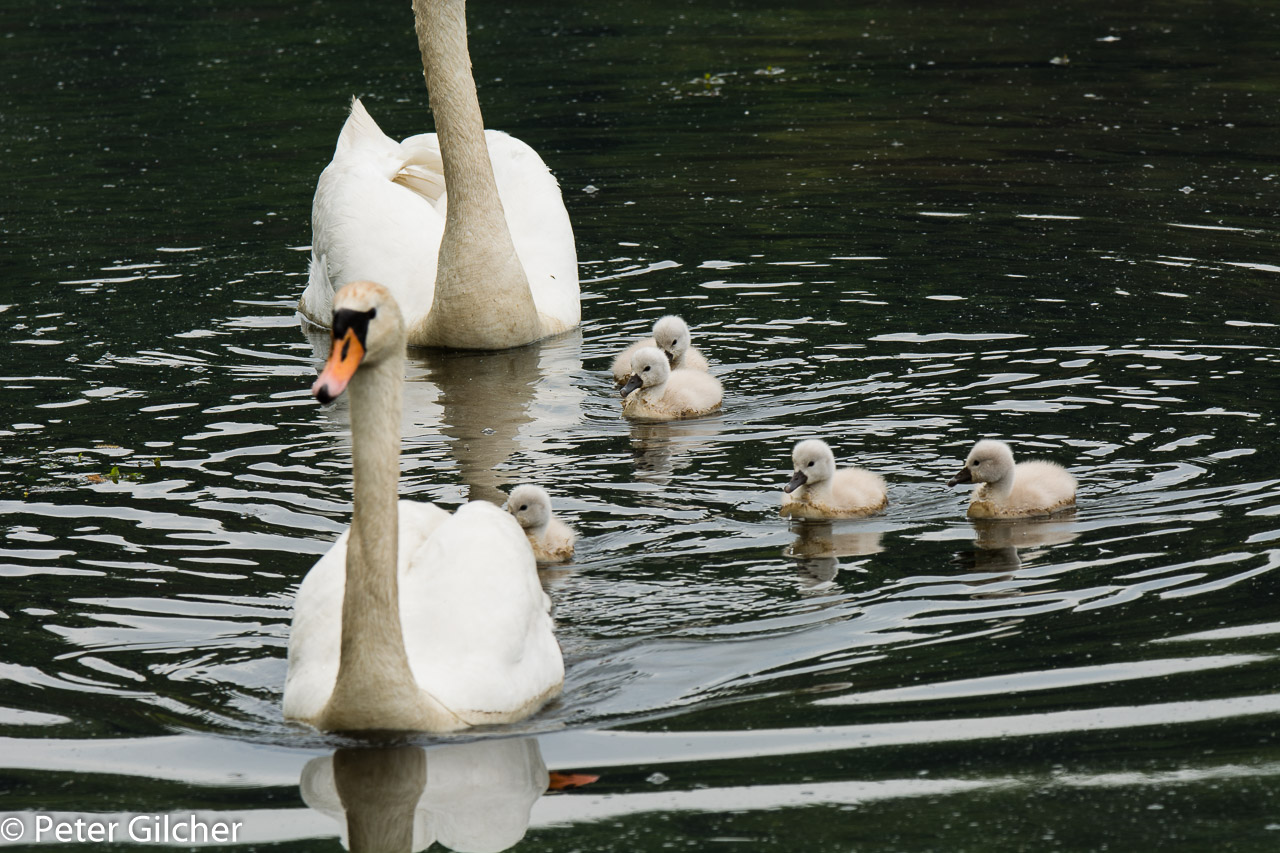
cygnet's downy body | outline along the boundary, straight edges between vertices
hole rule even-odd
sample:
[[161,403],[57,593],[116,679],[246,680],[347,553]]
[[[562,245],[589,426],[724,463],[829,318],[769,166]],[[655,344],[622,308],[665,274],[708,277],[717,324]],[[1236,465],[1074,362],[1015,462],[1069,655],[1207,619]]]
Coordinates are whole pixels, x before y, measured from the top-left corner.
[[672,315],[661,317],[653,326],[653,336],[634,343],[613,358],[612,373],[616,386],[623,386],[633,373],[632,362],[637,351],[645,347],[656,347],[665,353],[672,369],[684,369],[706,372],[710,369],[707,360],[696,347],[692,346],[690,330],[682,318]]
[[683,369],[672,370],[664,352],[654,347],[643,347],[636,351],[632,360],[632,374],[621,390],[623,401],[623,414],[628,417],[652,420],[669,420],[698,417],[709,414],[720,408],[723,396],[721,384],[716,378],[705,372]]
[[837,469],[833,452],[823,440],[809,439],[797,443],[792,451],[793,476],[783,490],[781,514],[788,517],[817,519],[863,517],[879,512],[887,506],[888,500],[885,482],[880,475],[860,468]]
[[576,535],[570,527],[554,516],[549,495],[543,488],[535,485],[521,485],[512,490],[507,500],[506,507],[523,529],[533,550],[536,561],[540,564],[550,564],[566,562],[573,557],[575,547]]
[[1015,518],[1049,515],[1075,506],[1076,479],[1056,462],[1030,461],[1015,464],[1013,453],[1006,443],[995,440],[982,440],[977,443],[969,453],[963,468],[948,482],[948,486],[969,483],[976,483],[968,509],[968,516],[972,518]]

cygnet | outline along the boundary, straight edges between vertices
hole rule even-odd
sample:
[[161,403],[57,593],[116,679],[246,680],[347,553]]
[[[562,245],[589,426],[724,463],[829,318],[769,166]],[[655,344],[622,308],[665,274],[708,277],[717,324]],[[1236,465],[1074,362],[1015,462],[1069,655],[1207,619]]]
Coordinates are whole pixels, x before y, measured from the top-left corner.
[[511,491],[505,506],[524,530],[538,563],[543,564],[561,563],[570,560],[574,553],[576,535],[570,527],[554,516],[549,495],[543,488],[535,485],[521,485]]
[[632,374],[632,363],[635,353],[643,347],[657,347],[666,354],[672,369],[686,369],[706,372],[710,369],[707,360],[697,348],[692,346],[690,331],[684,320],[678,316],[668,315],[661,318],[654,324],[652,336],[633,343],[614,358],[612,365],[612,373],[616,386],[624,385]]
[[823,440],[809,439],[796,443],[792,453],[794,475],[783,490],[781,514],[789,517],[818,519],[863,517],[883,510],[888,502],[885,482],[880,475],[860,468],[837,469],[833,452]]
[[721,407],[723,394],[720,382],[708,373],[685,369],[672,370],[663,351],[655,347],[644,347],[636,351],[632,361],[632,374],[621,390],[623,401],[623,415],[630,417],[654,420],[669,420],[704,416]]
[[972,518],[1010,518],[1047,515],[1075,506],[1076,479],[1058,464],[1045,461],[1029,461],[1015,464],[1013,453],[1006,443],[995,440],[982,440],[977,443],[969,453],[963,468],[947,482],[949,487],[965,483],[976,483],[968,509],[968,516]]

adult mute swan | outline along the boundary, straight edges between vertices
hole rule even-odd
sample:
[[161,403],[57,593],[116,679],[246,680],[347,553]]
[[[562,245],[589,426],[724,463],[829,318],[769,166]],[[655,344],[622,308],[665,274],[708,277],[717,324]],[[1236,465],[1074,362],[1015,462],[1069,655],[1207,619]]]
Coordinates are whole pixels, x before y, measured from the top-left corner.
[[861,468],[837,469],[833,452],[827,443],[817,438],[797,442],[792,451],[793,476],[783,490],[781,515],[799,518],[847,518],[867,516],[883,510],[888,502],[885,482],[881,476]]
[[312,391],[322,403],[349,391],[355,495],[352,525],[306,575],[297,594],[288,651],[289,665],[283,700],[284,716],[329,731],[388,730],[446,731],[522,719],[559,693],[563,680],[563,661],[530,546],[515,519],[488,502],[474,501],[451,514],[431,504],[397,500],[401,406],[405,343],[403,319],[393,297],[381,285],[355,281],[335,295],[332,352]]
[[624,416],[653,420],[669,420],[704,416],[720,408],[723,394],[720,382],[710,374],[688,369],[672,370],[666,355],[657,347],[645,347],[636,351],[632,361],[632,375],[621,389]]
[[574,556],[576,535],[572,529],[554,515],[550,497],[544,488],[526,483],[512,490],[506,502],[507,509],[524,530],[539,564],[550,564],[566,562]]
[[1076,479],[1056,463],[1044,461],[1029,461],[1015,464],[1013,453],[1006,443],[995,440],[981,440],[973,447],[960,471],[946,483],[950,487],[965,483],[976,483],[968,510],[970,518],[1010,518],[1048,515],[1075,505]]
[[673,369],[686,369],[709,372],[708,361],[697,348],[692,346],[690,330],[683,319],[674,315],[667,315],[656,321],[653,327],[652,336],[635,342],[616,355],[610,367],[617,387],[625,384],[632,374],[632,361],[636,352],[645,347],[657,347],[665,353]]
[[344,283],[365,278],[379,282],[392,291],[405,317],[408,345],[489,350],[515,347],[577,327],[581,313],[574,237],[556,180],[530,146],[503,133],[484,129],[468,52],[464,0],[413,0],[416,29],[436,131],[396,142],[382,132],[358,99],[354,100],[331,161],[319,178],[312,209],[313,238],[309,280],[298,309],[309,322],[326,328],[332,319],[332,296]]

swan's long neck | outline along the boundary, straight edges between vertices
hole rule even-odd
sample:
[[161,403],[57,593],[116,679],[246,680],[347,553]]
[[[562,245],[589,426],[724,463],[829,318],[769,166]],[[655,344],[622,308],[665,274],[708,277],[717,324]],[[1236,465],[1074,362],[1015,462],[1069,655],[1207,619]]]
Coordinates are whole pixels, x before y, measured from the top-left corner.
[[445,229],[440,248],[433,304],[425,323],[425,338],[429,345],[476,349],[501,349],[521,345],[541,337],[541,325],[525,273],[516,253],[499,196],[490,158],[468,52],[464,0],[413,0],[415,23],[430,100],[440,144],[448,200]]
[[347,386],[353,440],[354,510],[347,550],[339,669],[333,692],[325,711],[325,728],[332,730],[365,728],[371,704],[381,714],[418,705],[418,690],[407,659],[401,627],[398,591],[398,475],[402,397],[403,353],[399,350],[375,364],[364,364]]

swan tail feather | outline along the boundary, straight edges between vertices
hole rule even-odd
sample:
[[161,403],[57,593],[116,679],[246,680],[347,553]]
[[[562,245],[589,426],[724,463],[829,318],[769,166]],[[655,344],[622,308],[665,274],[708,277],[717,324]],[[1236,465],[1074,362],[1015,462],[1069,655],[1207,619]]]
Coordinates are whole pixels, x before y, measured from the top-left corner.
[[398,145],[383,132],[365,108],[359,98],[353,98],[349,115],[338,138],[335,154],[335,158],[362,149],[372,148],[383,151],[392,150]]

